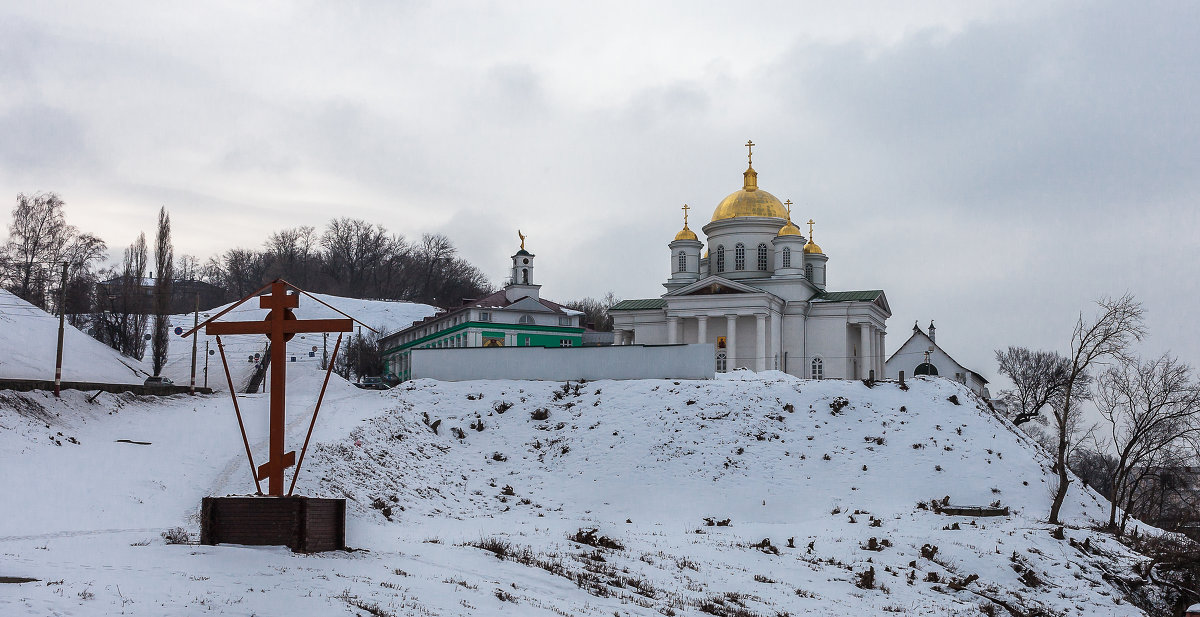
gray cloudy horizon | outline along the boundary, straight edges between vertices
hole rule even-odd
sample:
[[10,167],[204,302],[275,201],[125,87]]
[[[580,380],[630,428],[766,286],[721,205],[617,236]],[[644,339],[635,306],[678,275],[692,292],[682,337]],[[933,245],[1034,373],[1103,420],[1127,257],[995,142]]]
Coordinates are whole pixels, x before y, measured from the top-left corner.
[[68,222],[102,237],[116,252],[152,226],[160,205],[172,213],[176,251],[205,258],[235,247],[258,248],[271,231],[346,216],[363,218],[409,238],[442,232],[496,283],[502,281],[521,228],[528,236],[545,297],[562,301],[614,292],[619,298],[657,297],[669,272],[667,244],[681,225],[680,205],[689,204],[697,232],[723,197],[741,186],[746,139],[753,139],[760,187],[795,203],[796,220],[816,220],[816,239],[829,256],[830,289],[884,289],[891,304],[888,353],[907,339],[914,320],[938,322],[939,342],[962,363],[996,382],[992,350],[1012,344],[1063,350],[1075,317],[1097,297],[1131,292],[1146,304],[1150,356],[1168,350],[1200,366],[1200,337],[1182,309],[1200,299],[1194,268],[1200,168],[1200,4],[1181,2],[1119,3],[972,2],[733,3],[335,3],[3,3],[0,17],[0,195],[54,190],[66,200]]

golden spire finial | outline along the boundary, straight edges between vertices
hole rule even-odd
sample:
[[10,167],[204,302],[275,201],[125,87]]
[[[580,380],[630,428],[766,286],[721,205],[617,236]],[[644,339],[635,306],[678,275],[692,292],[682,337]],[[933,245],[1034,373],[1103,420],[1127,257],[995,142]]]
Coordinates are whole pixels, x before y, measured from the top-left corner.
[[784,201],[784,205],[786,206],[788,214],[788,220],[790,223],[791,206],[793,202],[792,203],[789,198],[789,200]]
[[810,220],[806,223],[809,225],[810,231],[809,236],[809,240],[812,241],[813,233],[813,228],[814,222],[810,217]]
[[688,229],[688,210],[691,208],[685,203],[682,207],[684,214],[684,229]]
[[751,140],[747,140],[746,146],[748,149],[748,165],[752,167],[752,149],[755,144]]
[[522,234],[522,233],[519,229],[518,231],[518,235],[520,239],[520,248],[521,250],[525,250],[525,240],[527,236]]

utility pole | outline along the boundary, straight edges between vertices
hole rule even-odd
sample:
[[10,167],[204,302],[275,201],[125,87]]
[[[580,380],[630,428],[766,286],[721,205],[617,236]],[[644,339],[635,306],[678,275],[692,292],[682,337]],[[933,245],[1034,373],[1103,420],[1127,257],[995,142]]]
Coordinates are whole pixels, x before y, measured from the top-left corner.
[[62,265],[62,270],[60,290],[59,305],[60,317],[59,321],[55,370],[54,397],[60,397],[64,334],[65,324],[65,301],[67,277],[68,263],[64,261]]
[[208,364],[210,352],[209,349],[209,342],[210,341],[206,340],[205,366],[204,367],[204,387],[207,388],[208,386]]
[[321,369],[326,370],[328,366],[328,344],[327,346],[328,333],[323,333],[323,352],[321,365]]
[[[191,368],[190,379],[190,389],[189,394],[194,396],[195,392],[196,378],[197,351],[198,343],[198,336],[192,336]],[[196,303],[194,317],[194,329],[198,328],[198,315],[200,296],[197,291],[196,298]]]

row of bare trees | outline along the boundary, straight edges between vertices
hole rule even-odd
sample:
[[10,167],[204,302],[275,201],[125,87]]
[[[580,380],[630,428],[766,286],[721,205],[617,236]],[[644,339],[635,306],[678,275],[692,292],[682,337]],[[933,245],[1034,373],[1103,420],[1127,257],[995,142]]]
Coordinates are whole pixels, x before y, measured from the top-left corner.
[[232,249],[210,259],[199,270],[199,278],[226,290],[230,300],[244,296],[274,278],[284,278],[308,290],[351,297],[406,300],[446,307],[459,305],[464,298],[476,298],[490,291],[491,284],[480,270],[459,256],[451,241],[443,235],[424,234],[419,241],[409,242],[402,235],[390,234],[383,226],[358,219],[344,217],[331,220],[322,231],[308,225],[286,229],[270,234],[262,250]]
[[[1145,336],[1142,305],[1129,295],[1098,300],[1099,311],[1092,317],[1079,316],[1074,328],[1069,355],[1014,347],[995,352],[1000,372],[1012,381],[1015,389],[1000,394],[1008,404],[1013,423],[1029,427],[1046,426],[1047,431],[1032,430],[1052,452],[1057,479],[1048,520],[1057,525],[1070,483],[1072,469],[1111,500],[1108,526],[1119,535],[1124,533],[1131,515],[1157,520],[1178,501],[1166,492],[1179,489],[1195,462],[1196,438],[1200,433],[1200,386],[1190,366],[1167,354],[1151,359],[1138,358],[1130,348]],[[1097,410],[1101,423],[1086,422],[1087,410]]]
[[[77,316],[87,312],[96,281],[96,268],[105,257],[107,247],[102,239],[66,223],[63,200],[56,193],[18,194],[8,229],[8,239],[0,248],[0,285],[17,296],[44,310],[56,312],[63,308],[72,317],[72,323],[78,326]],[[61,266],[65,262],[68,266],[66,287],[61,289]]]

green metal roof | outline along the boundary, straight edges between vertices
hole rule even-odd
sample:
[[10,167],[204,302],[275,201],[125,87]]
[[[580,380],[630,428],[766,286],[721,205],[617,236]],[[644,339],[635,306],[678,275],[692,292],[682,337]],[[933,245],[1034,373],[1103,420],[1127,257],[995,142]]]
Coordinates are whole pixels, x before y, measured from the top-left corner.
[[626,300],[619,302],[608,309],[610,311],[622,311],[645,310],[660,309],[665,307],[667,303],[665,299],[659,298],[643,299]]
[[822,292],[812,300],[827,302],[841,302],[864,301],[870,302],[876,300],[883,294],[883,290],[864,290],[860,291]]

